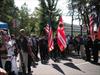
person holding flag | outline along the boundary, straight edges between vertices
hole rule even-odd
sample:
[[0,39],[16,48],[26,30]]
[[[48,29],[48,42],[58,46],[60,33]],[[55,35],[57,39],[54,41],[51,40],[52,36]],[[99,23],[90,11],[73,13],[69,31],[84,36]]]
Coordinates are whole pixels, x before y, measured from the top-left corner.
[[66,37],[64,29],[64,25],[63,20],[61,15],[59,21],[59,22],[57,30],[57,42],[61,52],[63,52],[66,47]]
[[92,54],[93,52],[93,61],[94,63],[98,63],[99,57],[100,44],[100,13],[98,16],[98,28],[96,33],[95,31],[95,38],[94,43],[93,50]]

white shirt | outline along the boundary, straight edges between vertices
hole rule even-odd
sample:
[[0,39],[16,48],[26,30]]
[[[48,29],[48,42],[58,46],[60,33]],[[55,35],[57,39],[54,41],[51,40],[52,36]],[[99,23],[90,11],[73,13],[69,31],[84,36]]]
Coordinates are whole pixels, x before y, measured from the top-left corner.
[[8,56],[13,56],[14,54],[14,48],[15,40],[10,40],[10,41],[6,43],[7,53]]

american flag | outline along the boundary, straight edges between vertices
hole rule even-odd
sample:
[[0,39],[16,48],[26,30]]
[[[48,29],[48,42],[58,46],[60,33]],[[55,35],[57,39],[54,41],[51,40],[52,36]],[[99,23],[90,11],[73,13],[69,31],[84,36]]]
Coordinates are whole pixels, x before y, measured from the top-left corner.
[[95,39],[94,26],[96,23],[95,18],[95,14],[93,13],[91,13],[89,19],[89,28],[90,36],[92,39],[93,41]]
[[100,26],[99,24],[97,35],[98,35],[98,39],[100,40]]
[[45,30],[48,35],[48,49],[50,53],[54,48],[53,35],[52,29],[50,25],[48,23],[45,28]]
[[57,31],[57,42],[61,52],[65,50],[64,49],[66,48],[66,36],[64,30],[64,26],[63,22],[62,17],[60,17],[58,26]]
[[100,14],[99,12],[98,19],[98,32],[97,33],[99,41],[100,39]]
[[93,18],[94,19],[93,15],[90,15],[89,20],[89,28],[90,36],[92,39],[93,41],[93,35],[94,37],[93,33],[94,35],[93,31],[94,25],[93,27],[94,23],[94,22]]
[[92,8],[91,11],[89,19],[89,25],[90,35],[93,41],[95,39],[95,35],[97,35],[93,32],[97,31],[98,20],[97,15],[96,7],[94,6],[90,7]]

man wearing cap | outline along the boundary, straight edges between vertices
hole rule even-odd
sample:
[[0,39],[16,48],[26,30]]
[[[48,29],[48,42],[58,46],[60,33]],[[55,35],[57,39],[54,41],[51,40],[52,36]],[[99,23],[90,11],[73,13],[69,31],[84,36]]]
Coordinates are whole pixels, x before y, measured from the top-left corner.
[[[24,61],[22,62],[25,64],[25,68],[22,69],[26,69],[26,73],[24,74],[29,73],[28,68],[28,44],[27,46],[28,42],[25,31],[26,30],[22,29],[20,31],[20,35],[18,43],[19,47],[19,49],[22,51],[20,51],[22,55],[22,58],[24,59],[20,59]],[[23,65],[22,63],[21,65]]]

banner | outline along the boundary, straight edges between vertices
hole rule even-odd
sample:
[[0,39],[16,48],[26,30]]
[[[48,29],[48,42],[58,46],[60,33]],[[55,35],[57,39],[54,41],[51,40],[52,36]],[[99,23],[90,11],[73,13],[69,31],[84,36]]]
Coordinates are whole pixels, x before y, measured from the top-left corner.
[[64,29],[64,25],[63,22],[62,17],[60,17],[58,26],[57,31],[57,42],[59,47],[62,53],[62,50],[63,52],[66,47],[66,37]]

